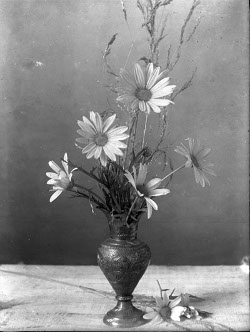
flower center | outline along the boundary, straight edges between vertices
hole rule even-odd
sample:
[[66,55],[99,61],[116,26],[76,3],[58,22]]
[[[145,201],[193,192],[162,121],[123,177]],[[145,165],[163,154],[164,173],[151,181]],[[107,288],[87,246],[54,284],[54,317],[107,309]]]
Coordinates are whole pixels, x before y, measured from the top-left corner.
[[170,318],[171,314],[171,308],[170,310],[169,306],[165,306],[160,310],[160,314],[165,321],[167,319]]
[[196,167],[199,168],[200,167],[199,163],[197,159],[194,155],[189,156],[191,157],[192,164]]
[[150,90],[146,89],[137,88],[135,92],[135,96],[140,100],[142,100],[146,102],[150,100],[152,96],[152,94]]
[[105,146],[107,144],[108,140],[108,139],[107,135],[102,133],[98,133],[94,138],[94,143],[95,141],[96,145],[101,146]]
[[144,185],[137,185],[137,189],[143,196],[148,197],[149,197],[149,193],[147,189]]

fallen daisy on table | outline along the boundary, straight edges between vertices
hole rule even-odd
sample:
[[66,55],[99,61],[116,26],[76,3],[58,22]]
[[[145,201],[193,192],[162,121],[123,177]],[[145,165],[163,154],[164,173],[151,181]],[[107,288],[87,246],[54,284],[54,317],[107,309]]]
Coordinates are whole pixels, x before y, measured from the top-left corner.
[[[190,300],[190,297],[197,298],[186,293],[184,294],[182,293],[178,296],[172,296],[173,292],[171,294],[169,298],[165,291],[161,297],[157,296],[155,297],[156,305],[153,309],[152,308],[142,317],[147,320],[151,320],[151,323],[156,324],[160,324],[166,322],[176,321],[180,322],[181,318],[188,319],[192,318],[196,320],[200,320],[205,317],[208,317],[211,313],[197,309],[189,304]],[[172,298],[172,300],[169,299]]]

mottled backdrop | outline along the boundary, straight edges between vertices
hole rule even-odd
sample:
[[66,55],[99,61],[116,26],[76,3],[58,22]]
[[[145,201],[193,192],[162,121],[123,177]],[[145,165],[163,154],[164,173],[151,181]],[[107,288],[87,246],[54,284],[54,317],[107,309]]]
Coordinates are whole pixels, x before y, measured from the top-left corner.
[[[114,101],[115,96],[105,85],[112,83],[113,78],[105,73],[103,62],[103,52],[113,34],[117,33],[108,62],[117,73],[127,60],[127,68],[148,52],[147,37],[142,26],[142,18],[135,1],[124,0],[127,16],[126,24],[120,1],[42,0],[0,0],[1,99],[0,112],[0,151],[1,155],[0,172],[1,189],[0,214],[0,263],[60,264],[96,264],[96,248],[108,233],[106,221],[100,212],[93,214],[87,201],[79,199],[68,199],[69,195],[63,194],[50,205],[46,174],[49,170],[48,161],[53,159],[58,162],[66,150],[72,160],[89,165],[74,145],[78,120],[90,110],[99,111],[118,108]],[[212,149],[210,160],[214,162],[217,177],[210,177],[211,186],[203,189],[195,183],[192,169],[182,170],[170,183],[171,194],[157,199],[160,208],[149,221],[144,217],[139,226],[139,236],[149,244],[152,250],[152,264],[240,264],[242,257],[248,254],[248,47],[248,1],[222,0],[202,0],[195,10],[185,30],[185,38],[200,20],[192,39],[183,46],[180,60],[171,74],[171,83],[180,86],[197,70],[191,86],[176,97],[174,106],[169,110],[170,140],[174,147],[188,137],[200,138],[201,142]],[[174,51],[180,36],[182,26],[192,4],[193,0],[174,0],[162,12],[162,21],[168,13],[166,38],[162,41],[160,51],[160,65],[165,65],[169,43]],[[171,156],[174,166],[179,166],[184,160],[173,152]],[[156,140],[158,130],[151,133]],[[132,49],[131,44],[136,36]]]

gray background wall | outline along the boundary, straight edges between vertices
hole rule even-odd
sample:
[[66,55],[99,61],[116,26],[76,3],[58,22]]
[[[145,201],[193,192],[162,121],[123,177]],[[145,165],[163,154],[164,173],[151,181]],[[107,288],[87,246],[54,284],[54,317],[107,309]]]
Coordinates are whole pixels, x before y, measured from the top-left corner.
[[[0,151],[1,155],[0,172],[1,189],[0,214],[0,263],[64,264],[96,264],[96,248],[108,233],[107,223],[101,213],[92,214],[87,201],[68,199],[69,195],[63,194],[53,204],[49,203],[49,194],[45,172],[49,171],[48,160],[54,160],[58,162],[66,150],[72,160],[79,162],[83,160],[80,151],[74,147],[78,119],[90,111],[102,111],[109,108],[108,100],[112,108],[116,107],[113,96],[103,85],[112,79],[104,74],[102,53],[113,34],[118,33],[109,60],[117,71],[124,65],[132,41],[143,21],[134,1],[125,1],[131,35],[124,19],[120,1],[20,0],[12,1],[0,0],[1,95],[0,116]],[[210,158],[215,164],[216,177],[210,177],[211,186],[203,189],[195,184],[192,170],[183,170],[170,184],[171,194],[157,200],[159,209],[149,221],[144,217],[139,226],[139,237],[150,245],[153,257],[152,264],[239,264],[243,256],[248,254],[248,38],[248,2],[243,0],[202,0],[191,20],[189,30],[200,17],[201,21],[192,40],[184,48],[182,57],[171,76],[171,82],[180,86],[191,74],[196,66],[197,70],[192,86],[177,97],[174,106],[169,113],[171,139],[174,146],[188,137],[200,138],[203,144],[213,148]],[[174,44],[180,34],[180,29],[193,1],[177,0],[168,5],[169,17],[168,34],[166,41]],[[146,35],[141,30],[128,61],[132,64],[147,52]],[[176,168],[184,161],[173,152],[171,157]],[[160,61],[164,62],[166,51],[163,41]],[[84,161],[86,167],[92,165]]]

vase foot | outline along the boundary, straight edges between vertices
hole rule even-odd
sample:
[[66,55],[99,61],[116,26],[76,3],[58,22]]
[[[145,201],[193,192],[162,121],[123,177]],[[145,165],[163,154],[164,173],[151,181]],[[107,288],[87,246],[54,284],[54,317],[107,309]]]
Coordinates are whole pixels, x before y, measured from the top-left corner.
[[109,326],[121,328],[128,328],[140,326],[145,324],[149,322],[143,318],[144,312],[140,310],[133,306],[131,300],[126,301],[120,300],[118,300],[116,307],[111,310],[107,312],[103,320],[104,323]]

